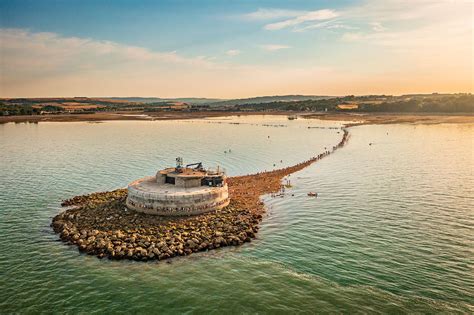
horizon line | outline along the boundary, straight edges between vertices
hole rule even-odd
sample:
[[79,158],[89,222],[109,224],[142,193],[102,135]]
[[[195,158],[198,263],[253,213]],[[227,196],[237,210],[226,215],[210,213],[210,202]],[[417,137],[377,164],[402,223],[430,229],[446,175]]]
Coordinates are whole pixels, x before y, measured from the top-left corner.
[[316,94],[287,94],[265,95],[250,96],[246,97],[228,98],[210,97],[188,96],[171,97],[155,96],[86,96],[40,96],[26,97],[18,96],[8,97],[0,96],[0,99],[39,99],[43,98],[47,99],[60,98],[87,98],[91,99],[118,98],[147,98],[170,99],[207,99],[224,100],[247,99],[255,98],[272,97],[294,96],[313,97],[337,97],[358,96],[356,97],[365,96],[394,96],[417,95],[440,95],[473,94],[473,92],[430,92],[426,93],[420,92],[411,92],[413,93],[391,94],[384,94],[386,93],[378,94],[352,94],[338,95]]

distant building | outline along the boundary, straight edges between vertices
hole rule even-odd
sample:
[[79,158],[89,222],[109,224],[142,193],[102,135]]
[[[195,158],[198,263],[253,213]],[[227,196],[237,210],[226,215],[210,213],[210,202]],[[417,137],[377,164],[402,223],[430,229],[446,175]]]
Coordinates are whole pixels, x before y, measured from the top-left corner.
[[343,110],[349,110],[358,109],[359,105],[357,104],[341,104],[336,106],[338,107],[336,108]]

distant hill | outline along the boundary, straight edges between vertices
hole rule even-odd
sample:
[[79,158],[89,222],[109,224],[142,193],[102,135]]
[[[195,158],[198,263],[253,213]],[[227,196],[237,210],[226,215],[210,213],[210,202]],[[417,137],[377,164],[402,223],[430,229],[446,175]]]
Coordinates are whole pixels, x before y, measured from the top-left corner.
[[[411,94],[398,96],[388,95],[370,95],[358,96],[350,95],[342,97],[307,95],[268,96],[240,99],[227,100],[204,98],[178,98],[138,97],[119,97],[97,98],[80,97],[32,98],[0,98],[0,116],[53,114],[66,113],[85,113],[124,111],[138,111],[149,112],[169,110],[241,110],[266,111],[270,110],[283,111],[306,111],[310,112],[321,111],[369,112],[446,113],[474,113],[474,95],[469,93],[443,94],[432,93],[434,94]],[[196,105],[204,105],[203,108],[190,108],[185,104]]]
[[224,99],[202,98],[192,98],[194,97],[186,98],[170,98],[148,97],[109,97],[100,99],[105,99],[117,101],[123,101],[141,103],[147,103],[170,102],[181,102],[191,104],[208,104],[216,102],[220,102],[225,101]]
[[238,99],[228,99],[206,98],[196,98],[192,97],[184,98],[171,98],[149,97],[103,97],[100,99],[105,100],[126,102],[141,103],[175,102],[181,102],[194,105],[226,106],[242,105],[259,103],[282,102],[287,102],[311,100],[315,100],[333,98],[330,96],[304,95],[284,95],[280,96],[266,96]]
[[215,101],[211,103],[207,103],[208,105],[215,106],[227,106],[242,105],[263,103],[280,102],[290,102],[312,100],[316,100],[333,98],[333,96],[304,95],[284,95],[280,96],[265,96],[249,98]]

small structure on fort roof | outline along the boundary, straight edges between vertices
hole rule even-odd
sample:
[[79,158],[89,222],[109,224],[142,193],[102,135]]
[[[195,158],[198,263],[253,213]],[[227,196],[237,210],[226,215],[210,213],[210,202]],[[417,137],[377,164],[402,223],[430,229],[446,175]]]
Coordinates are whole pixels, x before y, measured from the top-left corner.
[[207,170],[203,168],[202,163],[196,163],[183,166],[181,158],[177,158],[177,166],[172,168],[168,168],[158,171],[155,176],[146,177],[135,181],[128,185],[128,193],[126,203],[127,207],[136,211],[150,214],[166,216],[179,216],[194,215],[222,209],[230,203],[225,173],[218,168],[215,170]]

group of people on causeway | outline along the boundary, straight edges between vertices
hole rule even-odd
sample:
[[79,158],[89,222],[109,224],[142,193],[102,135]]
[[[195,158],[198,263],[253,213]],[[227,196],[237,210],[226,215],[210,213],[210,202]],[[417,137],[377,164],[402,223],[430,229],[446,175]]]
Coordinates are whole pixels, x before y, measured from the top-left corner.
[[[349,136],[349,132],[346,127],[341,127],[343,135],[340,141],[329,150],[326,147],[324,152],[307,160],[289,167],[268,171],[259,172],[253,175],[239,176],[242,177],[246,177],[253,190],[248,191],[233,191],[233,197],[237,197],[255,194],[260,194],[257,182],[264,185],[268,182],[268,186],[272,186],[270,183],[274,182],[274,179],[278,178],[279,184],[278,189],[272,189],[272,197],[281,196],[282,186],[280,179],[285,177],[308,166],[313,163],[329,155],[338,149],[343,147],[347,143]],[[317,193],[313,193],[308,195],[317,197]]]

